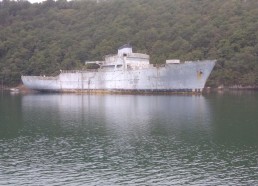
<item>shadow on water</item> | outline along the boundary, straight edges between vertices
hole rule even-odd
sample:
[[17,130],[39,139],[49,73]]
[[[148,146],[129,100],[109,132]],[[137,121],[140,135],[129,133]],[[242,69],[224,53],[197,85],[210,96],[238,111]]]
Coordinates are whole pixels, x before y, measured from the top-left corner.
[[257,115],[258,107],[258,96],[257,92],[253,91],[231,91],[227,92],[224,92],[220,94],[213,94],[208,97],[207,100],[211,106],[212,122],[212,128],[214,140],[215,142],[223,144],[240,145],[258,145],[258,113]]
[[11,138],[16,137],[19,135],[19,131],[23,128],[21,106],[22,108],[21,101],[21,97],[19,96],[13,96],[6,92],[2,92],[2,94],[0,96],[0,139],[3,138]]

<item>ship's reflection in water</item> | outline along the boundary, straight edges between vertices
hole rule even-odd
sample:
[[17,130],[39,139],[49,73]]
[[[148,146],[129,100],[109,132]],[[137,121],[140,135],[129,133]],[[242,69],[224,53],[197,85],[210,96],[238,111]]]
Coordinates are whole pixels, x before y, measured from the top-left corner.
[[[170,96],[160,95],[86,95],[64,94],[38,94],[22,96],[19,100],[18,109],[13,113],[18,113],[20,120],[17,130],[11,130],[16,134],[6,138],[0,138],[0,143],[3,148],[0,157],[0,185],[208,185],[257,185],[257,154],[258,150],[257,139],[257,96],[245,97],[223,95],[219,96],[196,96],[174,95]],[[0,121],[17,121],[4,118]],[[7,131],[10,127],[1,127]],[[243,107],[247,112],[240,112]],[[1,106],[6,114],[5,106]],[[243,131],[246,135],[242,135]]]
[[[54,94],[52,95],[29,95],[23,97],[23,111],[25,122],[29,122],[31,126],[37,127],[41,132],[44,131],[48,134],[52,134],[59,133],[60,136],[62,132],[70,133],[79,132],[83,135],[83,130],[86,134],[97,132],[104,135],[116,135],[122,137],[129,135],[149,135],[153,133],[163,135],[181,135],[182,131],[189,132],[188,135],[192,136],[195,132],[201,132],[209,133],[210,123],[210,110],[207,102],[203,96],[167,96],[161,95],[157,96],[143,95],[90,95]],[[48,128],[54,127],[54,130]]]

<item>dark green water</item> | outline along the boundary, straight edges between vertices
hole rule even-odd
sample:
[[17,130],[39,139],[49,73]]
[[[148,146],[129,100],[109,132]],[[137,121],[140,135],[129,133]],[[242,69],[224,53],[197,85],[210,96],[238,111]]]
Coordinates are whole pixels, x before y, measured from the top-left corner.
[[212,94],[201,96],[186,96],[174,95],[170,96],[116,95],[38,94],[32,95],[10,95],[4,92],[0,96],[0,186],[11,185],[258,185],[258,92],[232,92],[221,94]]

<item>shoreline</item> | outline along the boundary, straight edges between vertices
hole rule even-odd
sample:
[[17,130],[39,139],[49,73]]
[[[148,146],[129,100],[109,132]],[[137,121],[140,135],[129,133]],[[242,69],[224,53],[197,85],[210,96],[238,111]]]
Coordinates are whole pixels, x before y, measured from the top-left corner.
[[[161,94],[166,95],[180,94],[191,95],[198,95],[204,93],[215,92],[234,91],[258,91],[258,87],[256,86],[220,86],[218,87],[205,87],[202,92],[156,92],[155,91],[151,92],[131,91],[133,92],[126,91],[124,92],[120,91],[114,92],[116,91],[107,91],[109,90],[103,91],[81,91],[61,92],[56,92],[59,93],[67,93],[86,94],[129,94],[133,95],[140,94],[157,95]],[[31,90],[24,85],[22,84],[17,85],[19,86],[6,87],[8,86],[0,87],[1,92],[2,91],[9,91],[12,93],[18,93],[25,94],[36,93],[40,91]]]

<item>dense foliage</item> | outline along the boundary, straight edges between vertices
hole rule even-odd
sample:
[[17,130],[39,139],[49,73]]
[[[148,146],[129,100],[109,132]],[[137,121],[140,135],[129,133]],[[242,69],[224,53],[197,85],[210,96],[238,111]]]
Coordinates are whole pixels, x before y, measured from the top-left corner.
[[61,69],[68,69],[81,68],[85,60],[101,60],[101,56],[112,53],[116,53],[116,49],[123,44],[130,42],[136,51],[150,54],[152,63],[164,63],[166,59],[196,60],[207,59],[217,59],[218,62],[208,82],[209,86],[228,85],[258,85],[258,0],[161,0],[146,0],[72,1],[60,0],[56,1],[48,0],[42,3],[31,4],[25,1],[17,1],[3,0],[0,4],[0,79],[7,85],[20,83],[20,74],[32,75],[47,74],[45,75],[55,74]]

